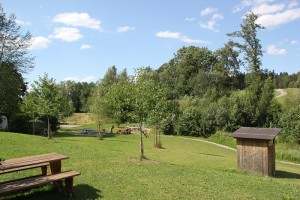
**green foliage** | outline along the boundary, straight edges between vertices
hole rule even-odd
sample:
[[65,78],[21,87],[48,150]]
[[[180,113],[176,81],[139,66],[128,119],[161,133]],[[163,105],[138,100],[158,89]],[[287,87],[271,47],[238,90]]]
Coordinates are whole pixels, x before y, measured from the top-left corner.
[[300,88],[300,72],[291,74],[289,75],[288,73],[284,72],[280,72],[279,74],[275,74],[274,72],[274,77],[275,83],[274,81],[275,88]]
[[[263,54],[261,44],[259,39],[257,36],[257,32],[259,29],[263,29],[265,28],[258,24],[256,22],[259,16],[253,13],[249,13],[244,17],[243,22],[240,26],[241,26],[241,30],[231,33],[227,34],[228,36],[235,37],[239,38],[243,40],[242,43],[235,42],[234,44],[243,52],[244,52],[244,60],[247,62],[244,64],[247,64],[247,68],[250,72],[255,74],[260,73],[261,62],[261,58]],[[252,81],[251,77],[250,79],[250,83]]]
[[[36,104],[35,106],[30,106],[24,107],[26,113],[36,113],[37,116],[44,116],[47,118],[48,134],[48,139],[52,138],[51,137],[51,129],[50,118],[54,118],[58,119],[59,115],[63,116],[70,113],[70,106],[68,103],[68,99],[65,98],[62,92],[58,87],[54,79],[50,78],[49,79],[46,73],[43,77],[39,77],[39,81],[35,81],[32,85],[32,90],[30,93],[28,101],[30,100]],[[56,130],[56,124],[52,124],[52,130]],[[34,114],[30,117],[35,116]],[[26,105],[26,98],[25,103]]]
[[233,133],[231,132],[218,131],[207,139],[209,140],[209,141],[224,145],[225,145],[232,148],[236,148],[236,139],[232,137],[229,136]]
[[1,63],[0,66],[0,113],[4,113],[10,117],[19,111],[19,104],[23,95],[24,95],[26,89],[26,85],[22,76],[18,71],[15,65],[11,63]]
[[[277,143],[276,146],[276,159],[283,160],[287,161],[300,163],[300,145],[292,142],[293,143]],[[280,135],[282,134],[281,132]]]
[[16,115],[10,120],[11,125],[9,130],[13,132],[26,133],[32,133],[32,127],[30,123],[31,118],[27,115],[20,114]]
[[188,47],[184,47],[178,50],[173,59],[172,59],[167,63],[163,65],[157,70],[157,74],[159,82],[168,88],[168,99],[174,99],[181,98],[186,95],[198,96],[202,96],[206,93],[215,90],[218,97],[225,95],[229,91],[238,87],[239,87],[238,78],[240,74],[238,71],[239,67],[238,52],[233,49],[233,45],[230,42],[215,52],[213,52],[206,48],[201,48],[193,46]]

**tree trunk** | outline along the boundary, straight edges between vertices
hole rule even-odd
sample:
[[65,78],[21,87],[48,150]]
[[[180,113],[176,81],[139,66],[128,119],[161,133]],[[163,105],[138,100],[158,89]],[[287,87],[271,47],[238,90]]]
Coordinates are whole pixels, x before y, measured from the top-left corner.
[[158,135],[158,148],[162,148],[161,139],[161,135],[159,130]]
[[101,133],[101,123],[102,122],[98,121],[97,129],[98,133],[98,139],[101,140],[103,139],[103,137]]
[[33,119],[32,125],[33,135],[35,135],[35,123]]
[[48,126],[48,140],[52,139],[51,138],[51,133],[50,122],[50,118],[51,117],[47,116]]
[[157,138],[158,140],[157,135],[157,129],[155,127],[155,130],[154,135],[155,133],[154,142],[154,146],[156,149],[157,145],[157,141],[158,143]]
[[145,158],[144,151],[143,136],[142,128],[142,124],[141,123],[139,128],[140,130],[140,151],[141,155],[140,156],[140,160],[143,160]]

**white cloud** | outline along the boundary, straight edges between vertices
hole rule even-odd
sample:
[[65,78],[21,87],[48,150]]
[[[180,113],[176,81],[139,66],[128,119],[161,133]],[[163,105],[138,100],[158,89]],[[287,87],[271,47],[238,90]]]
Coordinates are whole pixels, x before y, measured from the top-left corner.
[[217,32],[218,31],[216,27],[217,27],[217,23],[215,21],[211,20],[209,20],[209,21],[205,23],[201,22],[200,25],[201,28],[211,30]]
[[65,24],[69,26],[79,26],[94,29],[98,30],[102,30],[101,25],[101,21],[90,17],[89,14],[85,13],[79,13],[73,12],[75,13],[62,13],[57,15],[53,18],[53,22],[57,22]]
[[219,26],[218,21],[224,18],[222,14],[218,13],[218,10],[214,8],[208,7],[200,12],[200,14],[201,16],[212,15],[210,19],[206,22],[200,22],[200,27],[204,29],[212,30],[213,31],[218,32],[218,31],[217,27]]
[[220,13],[215,13],[214,15],[213,13],[212,20],[216,20],[214,21],[219,20],[220,20],[224,18],[223,15],[219,14]]
[[276,47],[278,46],[274,45],[269,45],[267,48],[267,53],[273,55],[283,55],[287,54],[287,50],[285,49],[280,49]]
[[92,76],[90,76],[80,79],[80,78],[69,76],[71,77],[65,77],[67,78],[63,79],[63,81],[67,81],[82,82],[92,82],[96,80],[96,77]]
[[260,5],[260,4],[273,2],[275,0],[243,0],[242,2],[234,7],[234,12],[238,12],[242,10],[247,7]]
[[275,0],[243,0],[237,7],[236,5],[234,12],[239,11],[245,8],[250,7],[251,7],[252,13],[253,12],[260,15],[256,22],[267,28],[274,28],[280,26],[280,25],[288,23],[300,18],[300,8],[295,8],[298,4],[297,0],[291,0],[290,2],[286,1],[284,1],[281,3],[275,3],[274,4]]
[[85,44],[80,47],[81,50],[85,49],[89,49],[93,47],[90,45]]
[[35,37],[33,38],[32,39],[32,43],[30,47],[29,46],[29,50],[36,50],[48,48],[52,42],[48,38],[42,37]]
[[285,7],[285,6],[283,3],[281,4],[270,5],[266,4],[261,4],[257,6],[255,6],[252,8],[252,12],[256,14],[262,15],[265,14],[275,13],[279,11],[282,11]]
[[288,6],[289,9],[296,7],[298,4],[297,0],[293,0],[293,2],[292,0]]
[[200,12],[201,17],[202,16],[204,16],[217,12],[218,10],[214,8],[208,7],[204,9]]
[[96,77],[94,76],[90,76],[86,77],[80,80],[80,82],[92,82],[96,80]]
[[117,30],[118,33],[130,31],[132,31],[136,29],[135,27],[125,26],[121,27],[120,26]]
[[80,80],[79,78],[75,77],[66,77],[66,78],[62,80],[64,81],[75,81],[76,82]]
[[273,28],[293,21],[300,18],[300,8],[296,9],[292,9],[284,11],[284,12],[272,14],[268,14],[260,16],[257,20],[257,23],[267,28]]
[[164,32],[160,32],[156,33],[157,38],[158,37],[167,38],[179,39],[181,36],[182,35],[178,32],[175,32],[163,31]]
[[177,39],[184,42],[189,43],[202,43],[206,44],[210,42],[196,39],[192,39],[187,36],[180,34],[182,33],[176,32],[163,31],[161,32],[156,33],[157,38],[158,37],[165,38]]
[[300,42],[296,40],[292,40],[291,43],[291,45],[296,45]]
[[210,42],[201,40],[196,39],[192,39],[186,36],[183,36],[181,39],[181,41],[188,43],[200,43],[207,44]]
[[220,20],[224,18],[223,15],[219,14],[220,13],[215,13],[210,20],[205,23],[204,22],[200,22],[200,27],[204,29],[212,30],[213,31],[218,32],[217,26],[218,28],[219,24],[218,26],[218,20]]
[[183,20],[185,21],[192,22],[190,21],[195,21],[197,19],[193,17],[187,17]]
[[54,33],[54,35],[50,35],[49,37],[51,38],[60,39],[64,41],[71,42],[76,41],[83,37],[80,33],[80,31],[76,28],[65,27],[61,27],[59,28],[55,28]]

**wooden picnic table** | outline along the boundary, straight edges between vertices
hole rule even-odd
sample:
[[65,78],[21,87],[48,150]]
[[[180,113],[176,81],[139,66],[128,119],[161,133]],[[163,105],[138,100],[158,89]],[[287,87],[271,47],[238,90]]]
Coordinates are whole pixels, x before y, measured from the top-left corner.
[[48,172],[43,170],[47,169],[47,165],[50,165],[51,173],[52,174],[58,173],[61,172],[61,160],[66,159],[70,158],[69,157],[61,154],[55,153],[47,153],[49,154],[44,154],[32,156],[18,158],[7,160],[5,160],[0,167],[0,174],[14,172],[22,170],[40,167],[42,168],[42,174],[45,175]]
[[[0,196],[6,194],[21,190],[39,186],[44,185],[48,183],[55,183],[53,184],[60,189],[63,187],[62,181],[64,178],[65,182],[65,190],[72,195],[73,191],[73,177],[81,174],[75,171],[71,171],[61,172],[62,163],[61,161],[69,158],[68,156],[56,153],[48,153],[46,154],[37,155],[31,156],[18,158],[6,160],[0,164],[0,174],[11,173],[23,170],[35,168],[41,168],[41,175],[24,178],[16,180],[7,181],[7,182],[0,183]],[[47,174],[47,167],[50,166],[50,174]]]
[[93,132],[95,132],[95,130],[91,128],[82,128],[81,130],[85,133],[87,134]]

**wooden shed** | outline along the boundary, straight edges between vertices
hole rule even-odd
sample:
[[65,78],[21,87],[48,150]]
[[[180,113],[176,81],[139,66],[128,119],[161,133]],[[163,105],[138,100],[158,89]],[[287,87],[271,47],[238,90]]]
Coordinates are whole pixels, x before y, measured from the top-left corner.
[[237,164],[238,168],[252,172],[261,174],[267,176],[275,176],[275,156],[276,158],[275,149],[275,144],[274,140],[276,136],[280,133],[282,129],[278,128],[261,128],[245,127],[241,127],[232,134],[232,137],[236,138],[237,142]]

